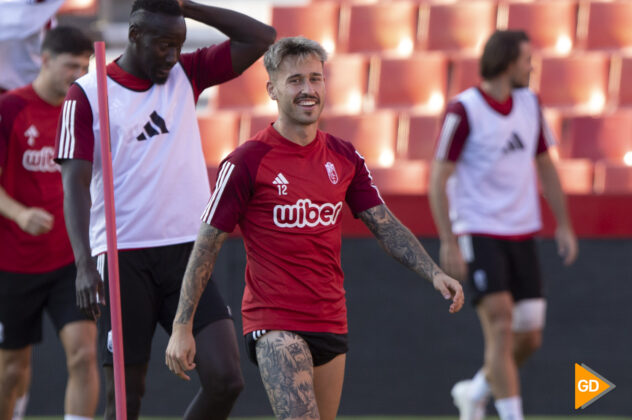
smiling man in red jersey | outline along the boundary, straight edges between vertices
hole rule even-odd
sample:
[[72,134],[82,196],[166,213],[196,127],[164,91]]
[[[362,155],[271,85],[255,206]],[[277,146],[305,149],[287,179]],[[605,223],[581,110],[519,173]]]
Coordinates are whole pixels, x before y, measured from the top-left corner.
[[342,390],[347,348],[347,314],[340,257],[341,243],[341,210],[344,203],[363,221],[390,255],[423,278],[430,281],[445,299],[451,299],[450,312],[459,311],[464,300],[460,284],[438,268],[412,233],[397,220],[383,202],[362,157],[349,142],[318,130],[318,122],[325,103],[325,82],[323,68],[327,54],[319,43],[300,37],[282,39],[268,49],[263,59],[270,79],[267,84],[268,95],[277,102],[279,117],[274,123],[234,151],[221,163],[215,190],[202,217],[203,221],[186,273],[172,335],[167,350],[167,363],[173,372],[182,376],[191,369],[195,354],[192,332],[193,314],[204,307],[200,299],[220,248],[229,233],[239,224],[247,251],[246,284],[242,305],[243,331],[250,360],[257,364],[273,410],[278,419],[315,419],[332,420],[336,417]]

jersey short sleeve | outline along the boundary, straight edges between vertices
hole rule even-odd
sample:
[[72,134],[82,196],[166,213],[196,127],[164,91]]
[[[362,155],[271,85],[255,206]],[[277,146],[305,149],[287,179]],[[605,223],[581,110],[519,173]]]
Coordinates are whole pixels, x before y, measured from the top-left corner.
[[220,165],[217,176],[217,180],[209,201],[201,218],[206,223],[224,232],[232,232],[243,216],[254,189],[257,169],[261,160],[269,148],[260,142],[250,141],[241,146],[231,153]]
[[220,44],[199,49],[192,53],[186,53],[181,55],[180,62],[192,84],[196,101],[203,90],[211,86],[219,84],[238,76],[233,69],[230,48],[230,39]]
[[57,162],[67,159],[79,159],[93,161],[94,144],[93,117],[91,106],[84,92],[78,84],[72,84],[63,103],[62,110],[58,124],[55,145],[55,154]]
[[461,154],[470,130],[466,112],[462,103],[458,101],[453,101],[448,104],[444,117],[442,128],[436,143],[435,160],[448,161],[456,162]]
[[349,206],[353,214],[356,215],[370,208],[383,204],[383,201],[376,186],[373,182],[363,157],[356,151],[354,152],[355,173],[349,186],[346,193],[345,200]]

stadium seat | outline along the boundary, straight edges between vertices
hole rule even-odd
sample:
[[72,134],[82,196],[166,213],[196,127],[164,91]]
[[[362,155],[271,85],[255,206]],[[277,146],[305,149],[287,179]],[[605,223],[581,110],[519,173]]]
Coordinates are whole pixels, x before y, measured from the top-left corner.
[[413,52],[417,31],[417,5],[411,1],[399,1],[370,4],[350,4],[349,9],[349,18],[348,25],[345,20],[341,26],[341,33],[340,40],[346,51],[350,52],[373,53],[394,53],[401,56],[408,56]]
[[441,127],[442,120],[442,116],[438,115],[431,116],[427,115],[419,115],[415,116],[402,116],[400,119],[400,129],[401,137],[398,142],[399,150],[399,156],[413,160],[434,160],[434,155],[435,143]]
[[217,167],[223,158],[231,152],[238,145],[239,127],[239,114],[231,112],[210,112],[204,114],[198,115],[197,119],[200,132],[205,162],[208,167]]
[[507,29],[518,29],[525,30],[529,37],[534,48],[553,51],[565,54],[569,53],[573,46],[575,39],[577,15],[577,0],[558,0],[554,1],[518,2],[511,2],[507,4]]
[[447,86],[447,59],[440,53],[427,53],[425,54],[416,54],[408,58],[385,58],[378,62],[373,70],[379,73],[378,82],[374,94],[376,107],[398,108],[402,107],[424,112],[437,113],[441,111],[445,104],[445,94]]
[[94,16],[98,13],[99,7],[99,0],[66,0],[62,5],[58,12],[59,15],[69,14],[70,15]]
[[398,121],[395,113],[387,111],[378,111],[378,112],[347,116],[335,115],[323,116],[320,121],[320,129],[344,140],[351,142],[364,157],[370,168],[379,166],[384,167],[392,166],[395,156]]
[[600,1],[592,1],[589,3],[588,16],[585,45],[588,49],[613,50],[629,47],[632,47],[632,27],[629,22],[632,22],[632,2],[628,0],[615,0],[606,2]]
[[591,194],[593,190],[593,162],[589,159],[563,159],[556,162],[556,166],[563,190],[568,194]]
[[302,6],[275,6],[272,10],[272,25],[277,31],[277,38],[301,35],[319,42],[330,53],[334,52],[338,38],[339,12],[340,7],[337,2],[321,2]]
[[254,108],[257,112],[276,112],[276,104],[269,97],[266,90],[266,84],[268,76],[261,58],[247,69],[238,77],[225,83],[220,84],[218,87],[216,103],[219,109],[240,110],[246,110],[250,111]]
[[619,111],[613,114],[596,117],[585,116],[568,118],[564,124],[563,137],[560,147],[560,157],[565,158],[585,158],[594,160],[607,159],[623,163],[624,154],[632,150],[632,111]]
[[339,113],[357,113],[362,111],[363,103],[367,92],[369,65],[367,57],[359,54],[337,54],[325,63],[326,93],[326,108],[328,112]]
[[604,194],[632,194],[632,167],[620,163],[616,163],[605,161],[600,161],[595,164],[595,177],[594,189],[595,193]]
[[429,163],[425,161],[419,160],[410,161],[404,160],[398,160],[394,166],[387,168],[378,167],[371,169],[371,175],[375,184],[382,195],[421,195],[427,192],[429,172]]
[[632,78],[628,75],[632,74],[632,56],[625,56],[620,59],[621,67],[620,65],[620,71],[618,77],[618,107],[632,107]]
[[240,130],[239,142],[242,143],[250,139],[257,133],[262,130],[266,128],[272,123],[276,120],[276,115],[255,115],[247,113],[242,114]]
[[538,70],[539,78],[535,75],[538,86],[537,90],[543,105],[580,113],[595,114],[602,112],[607,104],[608,97],[610,61],[608,55],[597,53],[587,53],[583,54],[576,54],[566,57],[543,57]]
[[417,49],[437,50],[462,53],[467,51],[474,52],[480,52],[488,37],[492,34],[496,27],[496,20],[497,6],[496,1],[482,0],[469,0],[447,3],[438,3],[422,4],[422,23],[420,31],[420,42]]
[[476,56],[462,56],[458,57],[454,57],[451,61],[450,72],[450,78],[447,98],[449,100],[461,92],[470,87],[480,85],[481,79],[479,69],[479,58]]

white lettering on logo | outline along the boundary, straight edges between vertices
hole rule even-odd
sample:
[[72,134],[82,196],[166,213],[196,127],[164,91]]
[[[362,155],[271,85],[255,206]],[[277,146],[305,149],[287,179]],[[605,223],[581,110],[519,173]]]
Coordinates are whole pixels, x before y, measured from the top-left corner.
[[329,226],[335,224],[342,209],[342,201],[335,204],[327,203],[320,205],[312,203],[310,199],[299,199],[295,205],[276,205],[273,210],[273,217],[275,225],[279,227],[286,228],[297,227],[301,228],[306,227],[314,227],[318,225]]
[[23,156],[23,166],[26,170],[36,172],[55,172],[60,171],[60,166],[54,162],[55,151],[53,147],[46,146],[39,150],[26,150]]

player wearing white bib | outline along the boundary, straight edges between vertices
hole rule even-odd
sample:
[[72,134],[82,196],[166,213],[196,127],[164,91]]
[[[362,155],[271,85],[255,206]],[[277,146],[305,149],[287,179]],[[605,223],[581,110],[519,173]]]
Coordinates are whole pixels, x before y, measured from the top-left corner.
[[[206,88],[236,77],[261,56],[275,37],[274,29],[242,14],[185,0],[136,0],[132,5],[128,44],[122,56],[107,65],[111,146],[118,243],[128,419],[138,419],[153,335],[158,323],[170,334],[184,272],[199,225],[198,217],[211,194],[196,119],[195,105],[200,94]],[[65,216],[77,266],[77,301],[82,309],[97,318],[100,314],[99,305],[109,301],[103,190],[98,101],[95,73],[91,73],[77,81],[70,90],[64,103],[56,144],[56,160],[61,163],[65,197]],[[230,312],[212,280],[203,299],[203,310],[195,317],[193,329],[199,351],[195,362],[202,387],[184,414],[184,419],[226,419],[243,386],[235,331]],[[114,419],[115,413],[110,316],[107,308],[99,320],[99,340],[106,381],[106,418]],[[185,16],[215,28],[230,37],[227,41],[186,54],[180,54],[186,36]]]
[[519,385],[518,368],[540,347],[546,307],[535,243],[533,237],[541,227],[537,175],[558,223],[556,238],[559,253],[566,265],[572,264],[577,254],[577,241],[571,225],[559,179],[548,150],[554,141],[543,119],[537,97],[527,88],[531,69],[531,48],[527,35],[521,31],[496,31],[487,42],[480,63],[482,82],[480,87],[471,88],[458,95],[448,106],[439,139],[430,182],[430,203],[441,241],[440,256],[441,265],[448,274],[461,279],[469,278],[472,299],[483,329],[485,345],[485,364],[473,379],[457,383],[451,391],[462,420],[480,420],[484,418],[487,401],[492,394],[501,420],[523,420]]

